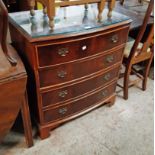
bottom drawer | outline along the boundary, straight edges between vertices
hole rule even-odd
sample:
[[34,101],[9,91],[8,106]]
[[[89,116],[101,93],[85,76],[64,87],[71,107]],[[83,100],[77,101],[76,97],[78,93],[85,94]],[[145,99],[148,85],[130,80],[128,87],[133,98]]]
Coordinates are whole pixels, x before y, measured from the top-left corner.
[[52,122],[57,120],[62,119],[65,117],[67,117],[76,113],[84,110],[98,103],[104,99],[105,99],[110,96],[115,92],[116,84],[116,82],[115,82],[104,88],[102,88],[98,90],[94,93],[92,93],[88,95],[85,97],[79,99],[75,101],[73,101],[64,105],[57,107],[46,110],[44,110],[44,121],[45,123]]

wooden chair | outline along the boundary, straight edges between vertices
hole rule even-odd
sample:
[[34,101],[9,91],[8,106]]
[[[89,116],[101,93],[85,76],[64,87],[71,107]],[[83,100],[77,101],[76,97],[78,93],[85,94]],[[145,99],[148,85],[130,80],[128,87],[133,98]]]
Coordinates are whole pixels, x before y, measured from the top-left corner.
[[[154,23],[152,24],[148,34],[143,43],[141,41],[143,37],[147,27],[147,24],[149,20],[149,18],[153,9],[154,4],[154,0],[151,0],[150,2],[144,18],[143,23],[138,34],[137,38],[134,40],[130,38],[128,42],[124,51],[124,55],[123,64],[125,67],[125,72],[124,74],[120,74],[120,77],[124,77],[124,83],[123,87],[119,85],[119,86],[123,88],[123,93],[124,99],[128,99],[128,87],[135,84],[135,83],[139,82],[139,79],[143,80],[142,81],[142,90],[146,90],[147,79],[149,72],[151,63],[153,58],[154,52]],[[134,67],[134,65],[139,63],[141,62],[145,62],[145,68],[143,74],[139,74],[137,70]],[[133,81],[129,82],[129,78],[131,74],[136,74],[138,78],[138,81],[137,79]]]
[[30,117],[28,104],[26,91],[27,75],[23,64],[15,49],[9,44],[7,42],[8,20],[8,13],[6,8],[2,0],[0,0],[0,53],[0,143],[1,143],[5,136],[9,131],[14,123],[20,111],[21,111],[23,120],[24,129],[26,140],[27,143],[29,147],[33,145],[32,133]]

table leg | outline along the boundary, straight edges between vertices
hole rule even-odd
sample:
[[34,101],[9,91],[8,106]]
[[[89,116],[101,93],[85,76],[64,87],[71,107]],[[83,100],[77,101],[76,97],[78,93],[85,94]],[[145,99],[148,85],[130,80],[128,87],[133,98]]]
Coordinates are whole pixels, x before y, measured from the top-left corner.
[[28,147],[29,147],[33,146],[33,142],[32,131],[31,122],[29,109],[28,102],[27,93],[25,93],[25,95],[23,99],[21,110],[22,117],[23,121],[24,131],[26,140]]
[[46,6],[43,6],[43,14],[46,15],[47,14],[47,10]]
[[101,22],[102,18],[102,13],[105,6],[105,0],[100,0],[102,1],[98,3],[98,21]]
[[29,6],[30,4],[30,12],[31,16],[34,16],[35,14],[34,7],[35,9],[35,0],[31,0]]
[[85,7],[85,11],[89,10],[88,9],[88,4],[85,4],[84,7]]
[[49,19],[49,25],[53,31],[54,27],[54,23],[55,11],[55,0],[48,0],[47,7],[47,12]]
[[115,0],[110,0],[108,3],[108,10],[109,8],[108,17],[111,18],[112,16],[112,11],[115,5]]
[[120,4],[123,5],[124,4],[124,0],[120,0]]

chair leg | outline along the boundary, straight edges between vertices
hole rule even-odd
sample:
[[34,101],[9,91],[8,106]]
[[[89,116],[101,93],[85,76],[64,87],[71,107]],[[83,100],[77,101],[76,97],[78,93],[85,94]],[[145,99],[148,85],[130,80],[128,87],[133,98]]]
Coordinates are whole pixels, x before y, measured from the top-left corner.
[[143,0],[138,0],[139,3],[143,4]]
[[128,92],[129,78],[131,70],[131,66],[130,65],[128,66],[127,64],[124,76],[124,81],[123,94],[124,99],[127,100],[128,98]]
[[151,58],[147,61],[146,66],[144,73],[143,77],[144,75],[144,78],[142,84],[142,90],[145,91],[146,89],[147,80],[150,69],[151,64],[153,57],[152,55]]
[[22,117],[23,121],[24,130],[26,141],[26,142],[28,146],[29,147],[33,146],[33,142],[32,131],[31,122],[29,110],[28,104],[27,93],[25,93],[25,95],[23,99],[21,110]]
[[124,0],[120,0],[120,4],[123,5],[124,4]]

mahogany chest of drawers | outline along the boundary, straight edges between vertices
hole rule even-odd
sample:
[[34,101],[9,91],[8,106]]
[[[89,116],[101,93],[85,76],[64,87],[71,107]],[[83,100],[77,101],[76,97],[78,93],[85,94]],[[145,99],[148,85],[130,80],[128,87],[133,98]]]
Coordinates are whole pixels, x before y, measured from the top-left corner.
[[[110,22],[109,19],[104,19],[107,23],[104,24],[95,22],[95,18],[93,23],[89,22],[90,15],[87,18],[87,22],[83,22],[76,26],[69,25],[65,26],[66,20],[62,25],[58,25],[52,33],[48,27],[42,25],[39,27],[34,28],[32,21],[28,20],[29,16],[28,12],[22,12],[21,16],[16,14],[10,14],[10,30],[13,43],[15,47],[23,57],[28,71],[30,80],[29,84],[30,88],[31,98],[35,98],[35,94],[37,100],[30,103],[33,110],[39,126],[40,136],[43,139],[49,136],[50,130],[65,122],[92,110],[95,108],[107,103],[111,106],[115,100],[115,90],[122,59],[124,47],[127,39],[130,23],[131,21],[126,17],[115,12]],[[25,14],[25,20],[20,18],[24,18]]]

